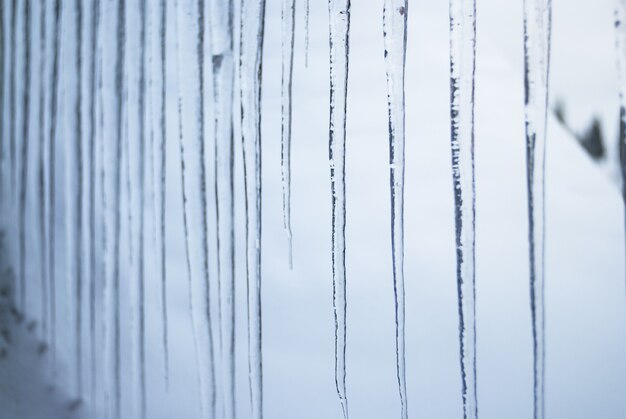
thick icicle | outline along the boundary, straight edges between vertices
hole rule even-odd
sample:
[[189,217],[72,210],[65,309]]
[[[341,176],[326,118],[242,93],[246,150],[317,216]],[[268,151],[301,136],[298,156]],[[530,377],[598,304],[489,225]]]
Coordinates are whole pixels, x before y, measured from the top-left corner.
[[525,94],[527,174],[529,231],[530,273],[530,287],[534,364],[534,417],[540,419],[545,415],[544,397],[545,367],[544,290],[544,262],[545,212],[544,201],[545,151],[547,124],[548,90],[551,23],[551,0],[524,0]]
[[616,41],[619,89],[620,111],[620,119],[619,144],[621,169],[622,189],[622,193],[625,206],[626,206],[626,0],[617,0],[615,15]]
[[211,41],[212,47],[213,97],[215,156],[216,161],[214,175],[217,224],[218,281],[220,285],[221,333],[221,363],[222,367],[221,382],[222,406],[225,419],[235,419],[235,375],[234,352],[235,348],[234,265],[234,228],[233,221],[234,215],[233,182],[233,98],[234,76],[233,37],[233,1],[211,0]]
[[405,354],[405,301],[404,278],[404,189],[405,155],[405,91],[404,86],[407,36],[407,22],[408,0],[386,0],[384,4],[383,17],[384,51],[387,79],[387,93],[389,125],[390,172],[392,251],[393,277],[395,302],[397,374],[401,407],[401,418],[406,419],[408,414],[406,391]]
[[241,7],[240,80],[241,108],[241,129],[243,146],[246,220],[246,255],[248,310],[248,348],[249,378],[251,401],[251,419],[261,419],[263,415],[262,348],[261,268],[261,210],[262,206],[261,185],[261,105],[262,56],[264,32],[265,0],[242,0]]
[[295,25],[295,0],[282,0],[282,65],[281,104],[282,118],[281,133],[282,137],[281,148],[281,159],[283,198],[283,212],[284,226],[287,236],[288,241],[289,263],[291,269],[293,265],[292,256],[293,251],[291,223],[291,151],[292,129],[292,90],[293,68]]
[[184,226],[189,284],[189,297],[199,374],[201,404],[203,417],[216,417],[216,397],[214,351],[210,304],[208,228],[204,127],[204,40],[204,9],[201,2],[194,0],[178,0],[178,59],[180,138]]
[[476,45],[476,7],[475,0],[450,0],[450,101],[452,168],[455,211],[458,306],[459,310],[459,329],[460,359],[464,418],[477,418],[476,363],[475,290],[475,185],[474,162],[474,92]]
[[349,54],[350,0],[329,0],[330,68],[330,115],[329,138],[329,154],[331,174],[332,206],[332,260],[333,282],[333,303],[335,319],[335,379],[337,392],[341,403],[344,418],[348,418],[348,407],[346,391],[346,318],[347,311],[345,249],[346,203],[345,170],[347,93]]

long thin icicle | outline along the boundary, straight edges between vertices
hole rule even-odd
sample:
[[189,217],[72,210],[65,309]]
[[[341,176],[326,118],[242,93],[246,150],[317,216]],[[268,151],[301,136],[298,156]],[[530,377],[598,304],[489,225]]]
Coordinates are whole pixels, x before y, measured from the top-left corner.
[[216,417],[216,398],[214,350],[210,304],[208,228],[204,127],[204,40],[204,10],[202,1],[192,0],[178,0],[178,61],[180,138],[184,225],[188,273],[189,277],[189,300],[194,332],[194,340],[198,364],[202,413],[204,417]]
[[544,392],[545,373],[544,276],[545,208],[544,203],[545,187],[545,151],[547,122],[549,66],[551,22],[551,0],[524,0],[525,94],[527,174],[529,231],[530,273],[530,287],[534,364],[534,418],[539,419],[545,417]]
[[263,418],[262,346],[261,267],[261,211],[262,207],[261,158],[261,102],[262,58],[265,12],[265,0],[242,0],[241,9],[240,79],[241,109],[241,127],[244,161],[246,224],[246,255],[248,310],[248,352],[251,405],[251,419],[259,419]]
[[333,282],[333,302],[335,321],[335,379],[337,392],[340,400],[344,418],[348,418],[348,405],[346,391],[346,314],[347,310],[345,248],[346,206],[345,162],[346,146],[346,122],[349,55],[350,0],[329,0],[330,70],[330,115],[329,138],[329,155],[331,174],[332,208],[332,260]]
[[138,346],[139,356],[139,418],[145,419],[147,415],[146,370],[145,291],[145,276],[144,247],[145,239],[144,235],[145,207],[145,168],[146,142],[146,51],[147,45],[146,38],[147,4],[146,0],[141,0],[139,8],[140,30],[139,49],[140,53],[139,64],[139,98],[138,103],[139,141],[139,204],[139,208],[138,259],[138,293],[137,300],[139,317],[138,321],[139,325],[138,332],[139,342]]
[[234,77],[233,34],[233,1],[211,0],[211,40],[212,48],[213,94],[215,157],[216,161],[214,175],[217,224],[218,281],[220,285],[221,335],[221,363],[223,372],[221,376],[223,413],[225,419],[235,419],[235,375],[234,352],[235,348],[234,265],[234,246],[233,151],[233,99]]
[[625,206],[625,217],[626,215],[626,0],[617,0],[615,14],[616,42],[618,77],[619,87],[620,117],[619,143],[622,185],[622,193]]
[[281,161],[283,196],[283,219],[288,241],[289,263],[291,269],[293,266],[293,251],[291,221],[291,152],[292,130],[292,88],[294,49],[295,27],[295,0],[282,0],[282,54],[281,107],[282,114],[281,135]]
[[96,319],[96,232],[96,173],[97,169],[96,156],[96,125],[97,71],[96,62],[98,47],[100,19],[100,0],[93,0],[91,5],[90,34],[91,45],[88,51],[89,57],[89,106],[88,110],[89,116],[89,141],[88,145],[89,177],[89,195],[88,199],[89,229],[89,315],[90,363],[90,387],[92,404],[95,400],[97,375],[96,370],[97,357]]
[[75,0],[74,9],[75,24],[74,29],[74,65],[75,77],[73,78],[74,104],[72,118],[74,140],[73,149],[70,155],[73,160],[70,165],[73,171],[69,180],[73,185],[73,189],[70,195],[70,200],[73,205],[74,227],[74,234],[72,250],[74,259],[74,271],[73,276],[74,280],[75,304],[74,322],[76,391],[78,398],[82,397],[83,391],[83,382],[82,365],[83,361],[82,340],[82,299],[83,295],[82,264],[82,254],[83,244],[82,240],[83,228],[83,180],[84,176],[83,149],[82,79],[82,19],[83,11],[82,0]]
[[158,139],[155,152],[158,163],[157,179],[154,180],[158,186],[157,221],[158,230],[157,241],[161,298],[161,310],[162,340],[164,356],[164,369],[166,386],[169,386],[169,353],[168,330],[168,309],[167,286],[166,257],[165,222],[166,166],[166,116],[165,112],[166,100],[166,47],[167,13],[165,0],[160,0],[156,8],[155,18],[152,26],[155,31],[157,55],[158,59],[153,60],[156,66],[153,73],[155,89],[159,89],[159,94],[154,95],[155,102],[153,108],[153,115],[158,125],[155,131]]
[[41,298],[41,310],[42,336],[45,341],[48,337],[48,284],[46,254],[46,235],[45,212],[45,152],[46,132],[45,127],[46,103],[45,99],[48,79],[46,75],[47,61],[47,1],[42,1],[40,5],[40,10],[39,21],[40,25],[39,52],[39,107],[38,130],[39,145],[38,145],[37,190],[37,198],[39,235],[38,239],[39,243],[40,270],[38,271],[40,276]]
[[19,218],[20,222],[19,243],[19,263],[20,285],[19,306],[23,313],[27,310],[26,303],[26,242],[26,196],[28,184],[28,171],[30,132],[30,95],[31,73],[31,9],[30,0],[24,0],[22,4],[24,9],[22,26],[23,30],[23,52],[24,56],[23,71],[24,80],[22,88],[22,110],[21,157],[19,184],[20,185],[19,196]]
[[404,278],[404,184],[405,162],[405,91],[404,86],[406,55],[408,0],[386,0],[384,4],[383,17],[384,51],[387,79],[387,93],[389,125],[390,170],[392,252],[393,274],[395,305],[397,374],[401,407],[401,418],[406,419],[408,415],[406,392],[405,351],[405,301]]
[[477,418],[476,365],[475,289],[475,185],[474,162],[474,90],[476,51],[476,7],[475,0],[450,0],[450,102],[452,167],[455,209],[458,308],[459,312],[459,329],[460,359],[464,418]]
[[59,100],[58,96],[59,88],[60,58],[62,25],[61,17],[63,5],[62,0],[54,0],[54,8],[52,12],[52,17],[54,24],[52,58],[52,70],[50,104],[50,110],[48,162],[48,265],[48,276],[50,283],[49,289],[50,299],[50,341],[52,352],[53,373],[56,373],[56,352],[57,348],[56,339],[56,229],[55,221],[56,217],[56,154],[58,106]]

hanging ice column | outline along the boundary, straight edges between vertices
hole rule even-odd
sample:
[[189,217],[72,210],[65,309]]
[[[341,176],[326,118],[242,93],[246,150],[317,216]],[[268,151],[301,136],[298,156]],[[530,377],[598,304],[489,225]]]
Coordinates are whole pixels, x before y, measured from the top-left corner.
[[200,398],[203,417],[216,417],[216,398],[214,350],[210,304],[208,226],[205,152],[204,125],[204,56],[205,50],[204,29],[204,9],[201,3],[195,0],[178,0],[176,4],[178,17],[178,71],[180,138],[184,228],[189,286],[189,299],[200,388]]
[[263,415],[262,352],[261,291],[261,79],[265,8],[265,0],[242,0],[241,7],[240,81],[241,107],[241,126],[244,160],[246,223],[246,252],[248,311],[248,345],[250,393],[251,397],[251,419],[261,419]]
[[404,279],[404,189],[405,155],[405,91],[404,87],[407,35],[407,20],[408,4],[407,0],[386,0],[384,4],[383,17],[384,53],[387,78],[387,93],[389,125],[390,172],[392,251],[392,260],[395,306],[397,376],[401,406],[401,418],[406,419],[408,415],[406,392],[405,351],[405,302]]
[[540,419],[544,417],[545,340],[544,317],[544,230],[545,215],[544,200],[545,147],[547,124],[548,86],[551,20],[551,0],[524,0],[525,93],[527,176],[529,225],[530,287],[534,364],[534,417]]
[[335,319],[335,379],[337,391],[343,411],[344,418],[348,418],[348,405],[346,391],[346,313],[347,307],[346,288],[345,241],[346,209],[345,168],[346,136],[346,111],[349,53],[350,0],[329,0],[330,72],[330,115],[329,138],[329,155],[331,174],[332,212],[332,260],[333,282],[333,303]]
[[291,154],[292,120],[292,89],[293,69],[294,47],[295,25],[295,0],[282,0],[282,66],[281,89],[281,110],[282,114],[281,135],[281,160],[283,191],[283,210],[284,226],[288,240],[289,264],[290,268],[294,267],[292,255],[293,251],[291,221]]
[[218,279],[220,294],[219,298],[221,313],[221,363],[222,367],[221,382],[222,403],[225,419],[233,419],[235,415],[235,366],[234,362],[235,340],[235,316],[234,295],[235,291],[234,274],[234,245],[233,154],[233,100],[234,78],[233,33],[233,0],[211,0],[210,4],[213,92],[214,135],[216,160],[214,177],[216,194],[217,224]]
[[626,205],[626,0],[617,0],[615,15],[616,41],[619,86],[620,116],[619,144],[622,182],[622,192],[625,205]]
[[457,285],[459,305],[459,332],[460,356],[464,418],[477,418],[476,361],[475,292],[475,184],[474,161],[474,94],[476,43],[476,7],[475,0],[450,0],[450,54],[451,90],[450,95],[452,168],[455,208],[457,275]]

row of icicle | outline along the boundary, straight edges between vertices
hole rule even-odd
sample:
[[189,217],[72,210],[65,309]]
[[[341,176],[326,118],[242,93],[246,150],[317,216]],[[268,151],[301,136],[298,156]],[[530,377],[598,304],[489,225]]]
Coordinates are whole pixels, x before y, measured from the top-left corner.
[[[235,20],[233,0],[176,0],[174,16],[168,16],[166,0],[3,0],[0,4],[0,74],[2,201],[8,251],[16,260],[16,303],[21,311],[41,320],[41,337],[49,344],[54,371],[59,344],[57,311],[61,277],[69,277],[74,315],[75,390],[78,397],[102,401],[108,418],[121,418],[121,336],[120,287],[128,283],[132,297],[133,384],[136,388],[135,417],[146,417],[145,287],[159,286],[165,381],[168,377],[168,312],[166,264],[166,81],[166,31],[176,30],[179,121],[186,261],[203,416],[235,418],[234,339],[234,201],[233,178],[235,75],[238,61],[245,188],[249,377],[252,418],[263,417],[261,331],[261,85],[265,0],[242,0]],[[460,358],[464,418],[477,418],[475,299],[474,81],[476,48],[476,0],[450,0],[451,145],[456,234]],[[544,176],[549,64],[551,0],[524,0],[525,89],[531,305],[534,355],[534,417],[544,418],[545,335],[544,328]],[[350,0],[328,0],[330,53],[330,110],[329,149],[332,209],[332,261],[335,326],[335,382],[344,417],[349,417],[346,384],[346,273],[345,255],[346,197],[345,158],[350,19]],[[402,419],[408,417],[405,370],[404,225],[405,72],[408,0],[385,0],[382,16],[388,104],[393,285],[395,300],[397,376]],[[294,54],[295,0],[282,0],[282,169],[284,222],[292,264],[291,195],[291,96]],[[626,148],[626,0],[618,0],[616,19],[621,105],[621,143]],[[149,241],[158,261],[156,278],[148,285],[143,258]],[[217,237],[217,278],[209,278],[209,235]],[[27,257],[38,258],[40,283],[27,281]],[[64,275],[58,272],[56,247],[62,242],[68,253]],[[127,250],[132,279],[123,282],[119,275]],[[305,0],[306,58],[308,63],[309,0]],[[235,22],[240,22],[239,57],[235,60]],[[209,219],[207,201],[214,200],[217,217]],[[210,146],[215,159],[212,172],[206,160]],[[122,234],[128,234],[128,249],[121,249]],[[58,167],[62,152],[67,167]],[[26,253],[38,243],[34,257]],[[127,206],[119,198],[127,192]]]

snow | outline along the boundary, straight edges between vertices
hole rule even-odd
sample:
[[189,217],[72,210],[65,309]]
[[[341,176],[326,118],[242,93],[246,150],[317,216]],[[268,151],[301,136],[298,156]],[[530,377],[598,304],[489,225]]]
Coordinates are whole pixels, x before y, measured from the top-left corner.
[[[332,301],[330,186],[328,163],[328,11],[326,2],[311,2],[309,67],[304,69],[303,7],[297,8],[292,161],[292,214],[294,269],[289,270],[283,228],[280,153],[280,117],[281,31],[279,2],[268,2],[263,75],[263,345],[264,415],[269,418],[338,418],[342,415],[334,383],[334,327]],[[613,418],[626,416],[623,394],[626,383],[626,345],[624,276],[623,209],[618,190],[553,119],[548,126],[546,181],[546,417]],[[509,54],[523,57],[521,13],[517,27],[501,33],[494,31],[496,16],[485,2],[478,12],[476,91],[476,154],[477,234],[476,238],[478,410],[481,418],[526,418],[532,415],[532,341],[530,315],[523,92],[523,68],[510,64]],[[413,418],[446,418],[462,416],[461,383],[458,347],[458,309],[455,269],[454,214],[450,157],[448,4],[434,1],[412,3],[408,18],[405,213],[406,343],[407,397]],[[389,175],[386,91],[381,20],[383,9],[368,2],[354,2],[351,11],[351,47],[347,131],[347,389],[353,418],[394,418],[400,414],[395,363],[395,331],[389,214]],[[167,263],[170,316],[170,380],[168,393],[164,381],[158,263],[146,262],[147,404],[148,418],[201,417],[189,313],[183,229],[178,135],[174,3],[168,1],[167,184]],[[46,369],[32,352],[34,341],[14,323],[11,330],[20,337],[0,364],[0,387],[0,404],[10,419],[26,417],[19,410],[28,404],[32,418],[61,419],[73,395],[46,395]],[[236,326],[236,365],[237,417],[250,418],[247,355],[244,207],[240,131],[235,126]],[[121,391],[123,412],[132,412],[130,369],[124,368]],[[70,338],[59,344],[59,371],[72,368]],[[121,313],[129,315],[126,256],[122,257]],[[65,324],[70,306],[58,305],[59,338],[66,337]],[[515,48],[502,53],[500,36],[520,36]],[[127,329],[122,329],[122,366],[131,356]],[[72,380],[60,373],[56,388],[61,390]],[[113,79],[107,72],[105,96],[112,95]],[[15,397],[32,397],[37,403],[18,403]],[[84,408],[90,411],[94,403],[87,399]],[[154,258],[152,244],[145,250]],[[66,251],[59,245],[58,258]]]

